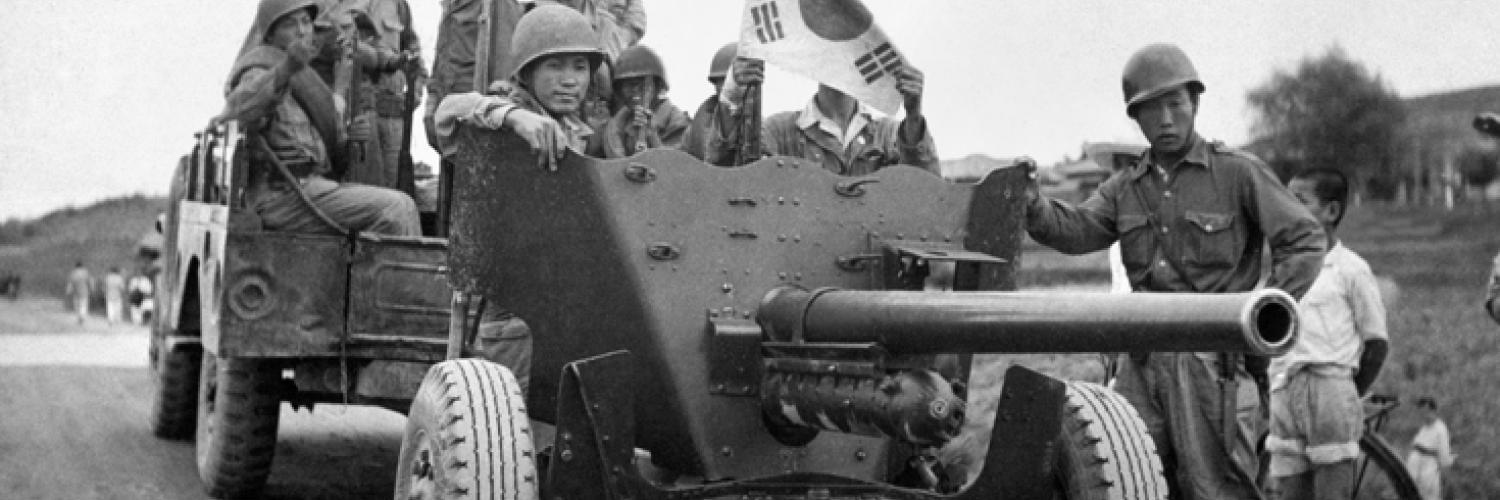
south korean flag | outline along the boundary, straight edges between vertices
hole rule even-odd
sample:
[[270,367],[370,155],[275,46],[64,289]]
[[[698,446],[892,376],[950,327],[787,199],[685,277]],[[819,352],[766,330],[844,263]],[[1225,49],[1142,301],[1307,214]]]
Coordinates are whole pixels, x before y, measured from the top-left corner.
[[901,54],[874,22],[872,14],[859,0],[746,0],[738,54],[742,57],[762,59],[787,71],[802,75],[851,95],[860,101],[889,115],[895,115],[902,103],[902,97],[897,90],[896,76],[905,63]]

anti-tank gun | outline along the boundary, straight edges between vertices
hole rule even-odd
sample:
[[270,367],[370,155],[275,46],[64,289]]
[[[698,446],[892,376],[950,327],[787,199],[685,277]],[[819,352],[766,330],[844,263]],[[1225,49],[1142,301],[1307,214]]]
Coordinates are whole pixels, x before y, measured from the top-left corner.
[[[462,130],[458,165],[465,182],[456,188],[450,259],[454,288],[479,294],[528,321],[536,335],[527,410],[494,427],[519,431],[491,441],[455,435],[453,422],[487,417],[419,410],[423,405],[455,407],[465,380],[429,376],[422,392],[458,395],[414,405],[397,488],[473,488],[479,467],[422,434],[493,448],[494,480],[477,481],[503,491],[541,491],[543,498],[885,497],[930,498],[945,495],[914,455],[954,438],[964,417],[970,354],[1016,352],[1229,351],[1273,356],[1293,341],[1296,318],[1290,297],[1276,291],[1224,295],[1038,293],[1014,292],[1021,231],[1024,169],[1002,169],[971,185],[952,184],[912,167],[892,167],[866,177],[838,177],[807,161],[776,157],[731,170],[708,166],[676,151],[652,150],[628,159],[604,161],[570,155],[555,173],[538,169],[525,144],[508,133]],[[1133,411],[1106,388],[1060,382],[1021,367],[1008,371],[985,462],[972,483],[952,495],[967,498],[1037,498],[1062,490],[1070,497],[1087,497],[1095,486],[1143,498],[1165,497],[1159,463]],[[555,438],[534,462],[524,416],[556,425]],[[652,465],[677,481],[648,480],[634,459],[636,448],[649,451]],[[925,292],[937,267],[953,268],[952,291]],[[1103,438],[1078,434],[1089,425],[1119,425]],[[457,461],[466,465],[441,474],[430,469]],[[471,367],[485,363],[466,359],[446,364]],[[1098,423],[1081,411],[1124,423]],[[1114,455],[1083,455],[1109,449]]]

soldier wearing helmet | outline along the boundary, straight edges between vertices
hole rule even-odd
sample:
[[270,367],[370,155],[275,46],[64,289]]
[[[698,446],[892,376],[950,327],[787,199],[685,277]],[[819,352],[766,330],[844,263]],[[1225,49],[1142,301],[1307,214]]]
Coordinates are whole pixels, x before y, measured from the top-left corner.
[[510,87],[503,95],[482,95],[475,92],[447,95],[435,113],[435,125],[441,146],[446,149],[459,124],[513,131],[529,144],[543,167],[556,170],[556,162],[569,149],[597,156],[600,148],[592,128],[581,117],[581,106],[588,92],[591,76],[603,60],[603,51],[599,49],[588,20],[575,10],[557,5],[540,5],[523,16],[517,24],[511,43],[511,61],[515,64],[509,85],[492,85],[493,88]]
[[643,45],[636,45],[624,50],[617,61],[614,76],[614,95],[623,104],[599,132],[604,157],[616,158],[634,155],[645,149],[662,147],[681,148],[690,123],[689,117],[665,97],[668,86],[663,63],[653,50]]
[[[341,163],[347,140],[369,140],[374,133],[368,116],[357,116],[347,127],[339,117],[331,90],[308,63],[322,50],[313,34],[313,22],[320,10],[314,0],[261,0],[257,16],[228,78],[225,109],[215,120],[238,120],[246,130],[259,136],[272,152],[251,154],[257,165],[280,164],[296,179],[284,179],[272,174],[267,180],[252,187],[250,204],[267,229],[300,232],[338,232],[316,212],[320,211],[343,229],[401,235],[419,235],[420,229],[415,203],[406,194],[393,190],[355,184],[341,184],[327,177]],[[316,202],[316,211],[304,202],[298,190]]]
[[[1151,146],[1135,163],[1105,181],[1088,199],[1077,205],[1041,196],[1034,181],[1028,192],[1027,230],[1036,241],[1068,254],[1098,252],[1118,240],[1131,286],[1137,292],[1241,292],[1255,289],[1262,275],[1263,248],[1270,248],[1271,268],[1265,286],[1279,288],[1300,299],[1317,276],[1328,241],[1320,223],[1283,186],[1266,165],[1252,155],[1204,140],[1193,127],[1204,86],[1186,55],[1176,46],[1156,43],[1136,51],[1124,68],[1122,82],[1126,114],[1135,121]],[[1259,465],[1255,447],[1268,426],[1256,382],[1263,382],[1264,363],[1227,353],[1142,353],[1127,354],[1120,362],[1116,388],[1140,413],[1162,457],[1173,499],[1262,498],[1256,480]]]
[[714,89],[714,94],[708,97],[698,108],[692,116],[692,121],[683,143],[682,148],[691,155],[701,160],[705,159],[708,143],[708,137],[706,133],[711,127],[711,122],[717,114],[720,97],[719,91],[723,84],[730,66],[736,56],[738,46],[738,42],[731,42],[718,49],[711,61],[707,79]]

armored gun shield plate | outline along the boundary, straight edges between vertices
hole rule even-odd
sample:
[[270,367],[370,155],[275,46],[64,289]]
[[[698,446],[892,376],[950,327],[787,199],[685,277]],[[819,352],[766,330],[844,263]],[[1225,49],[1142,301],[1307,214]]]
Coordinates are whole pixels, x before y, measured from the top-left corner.
[[[701,472],[705,477],[754,477],[790,471],[832,472],[858,477],[875,477],[884,440],[860,438],[818,441],[778,463],[747,463],[734,455],[777,456],[781,446],[763,432],[755,400],[711,395],[708,373],[709,319],[731,316],[752,320],[759,300],[775,286],[871,288],[877,273],[839,268],[840,257],[872,253],[871,242],[880,239],[959,242],[1013,262],[1019,237],[1019,190],[1025,174],[999,171],[978,185],[955,185],[914,167],[891,167],[864,178],[839,177],[807,161],[775,157],[734,169],[712,167],[677,151],[653,150],[628,159],[602,161],[570,154],[553,173],[538,168],[526,145],[511,134],[467,129],[461,131],[450,256],[454,286],[478,292],[527,321],[537,336],[532,387],[554,388],[563,363],[621,349],[637,354],[644,377],[637,402],[642,445],[673,469]],[[543,421],[555,421],[553,390],[530,390],[529,407]],[[979,221],[970,217],[972,206],[985,206],[998,220]]]

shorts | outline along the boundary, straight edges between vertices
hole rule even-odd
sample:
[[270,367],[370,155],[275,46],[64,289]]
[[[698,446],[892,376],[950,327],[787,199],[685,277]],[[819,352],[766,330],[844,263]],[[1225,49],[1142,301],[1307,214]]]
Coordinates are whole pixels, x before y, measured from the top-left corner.
[[1351,369],[1333,365],[1302,366],[1288,376],[1286,384],[1272,391],[1270,398],[1271,416],[1271,432],[1265,447],[1271,455],[1269,468],[1271,477],[1284,477],[1300,474],[1315,466],[1326,465],[1356,458],[1359,452],[1358,441],[1363,431],[1363,409],[1353,381]]

